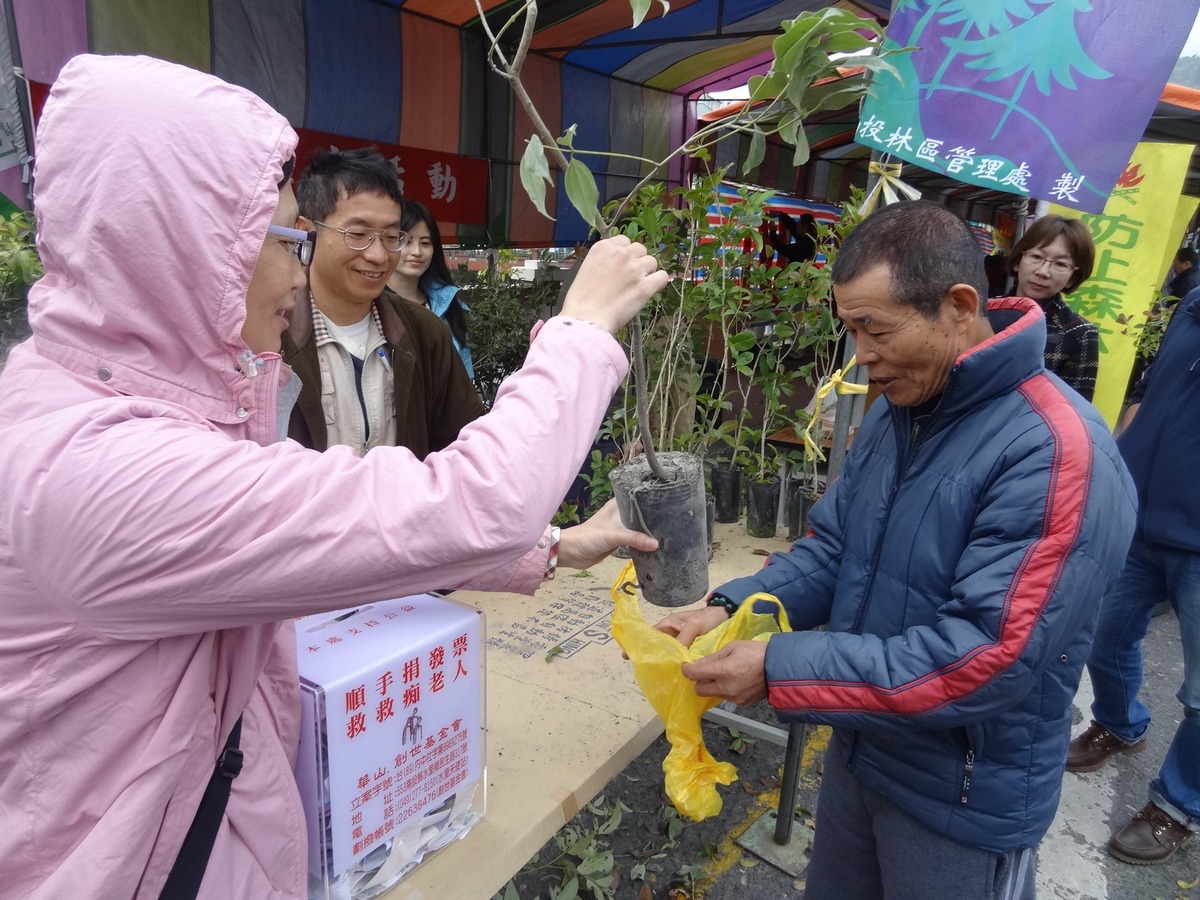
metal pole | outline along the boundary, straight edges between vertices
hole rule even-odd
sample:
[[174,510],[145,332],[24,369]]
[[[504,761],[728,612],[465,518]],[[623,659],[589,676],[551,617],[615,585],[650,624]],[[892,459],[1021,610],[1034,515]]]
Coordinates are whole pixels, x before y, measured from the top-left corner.
[[1014,215],[1015,221],[1013,242],[1016,243],[1024,233],[1026,221],[1028,217],[1028,212],[1029,202],[1028,198],[1020,198],[1015,202]]
[[800,723],[793,723],[789,728],[783,776],[776,816],[776,824],[774,839],[777,844],[786,845],[790,840],[794,816],[795,800],[803,748],[806,742],[807,725]]
[[[779,844],[786,844],[790,839],[794,815],[795,796],[798,784],[801,756],[807,737],[807,726],[803,724],[792,724],[789,728],[788,741],[778,807],[775,840]],[[831,482],[839,475],[848,447],[850,426],[853,413],[854,395],[838,393],[837,398],[831,448],[828,459],[827,482]],[[855,354],[853,338],[847,335],[841,363],[843,368]],[[860,378],[866,374],[864,367],[856,365],[847,375],[847,380],[861,384]],[[872,151],[871,162],[879,162],[884,156],[877,151]],[[868,192],[879,176],[873,174],[869,176],[867,188]]]

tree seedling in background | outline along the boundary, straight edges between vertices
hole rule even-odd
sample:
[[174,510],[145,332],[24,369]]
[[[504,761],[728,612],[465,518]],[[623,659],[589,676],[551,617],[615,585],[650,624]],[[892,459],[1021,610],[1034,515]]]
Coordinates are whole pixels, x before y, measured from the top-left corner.
[[[655,181],[672,161],[685,156],[705,158],[719,137],[738,132],[750,134],[750,146],[742,172],[751,172],[765,157],[767,136],[777,134],[794,148],[793,163],[799,167],[809,159],[809,148],[803,125],[805,118],[819,111],[841,108],[858,100],[868,89],[869,79],[842,78],[838,68],[846,54],[866,53],[851,60],[869,74],[881,70],[895,71],[885,57],[894,52],[877,49],[882,32],[875,21],[835,7],[805,14],[781,24],[782,33],[773,42],[774,59],[768,74],[749,79],[750,96],[735,123],[712,123],[702,127],[663,159],[654,160],[627,154],[601,153],[575,146],[577,126],[573,124],[561,135],[552,134],[523,83],[522,72],[533,40],[538,14],[538,0],[524,0],[498,28],[488,20],[480,0],[475,0],[479,20],[489,42],[488,60],[492,70],[507,81],[534,128],[520,162],[520,181],[536,207],[546,216],[546,188],[555,184],[550,172],[551,163],[563,172],[563,183],[570,203],[597,234],[605,238],[615,233],[632,199],[641,188]],[[623,200],[600,211],[596,178],[580,156],[584,154],[636,160],[647,174]],[[641,446],[654,476],[663,481],[671,480],[656,459],[650,426],[641,321],[635,317],[629,328]],[[666,15],[670,8],[666,0],[630,0],[633,26],[639,25],[655,5]]]

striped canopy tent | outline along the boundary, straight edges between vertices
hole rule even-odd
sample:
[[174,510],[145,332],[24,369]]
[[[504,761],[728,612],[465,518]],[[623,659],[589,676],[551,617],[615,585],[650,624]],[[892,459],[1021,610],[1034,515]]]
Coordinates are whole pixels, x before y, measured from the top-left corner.
[[[302,133],[302,155],[325,142],[344,148],[375,143],[397,164],[407,194],[429,202],[438,217],[461,240],[513,246],[569,245],[586,238],[588,229],[558,189],[547,200],[556,220],[543,218],[522,193],[515,173],[532,126],[503,81],[488,71],[485,36],[472,0],[93,0],[42,0],[13,4],[16,52],[32,87],[34,110],[65,61],[79,52],[147,54],[180,62],[250,88],[280,110]],[[695,103],[704,92],[738,86],[770,65],[772,41],[782,21],[832,4],[885,20],[889,3],[878,0],[673,0],[666,15],[655,1],[644,24],[633,30],[629,0],[540,0],[537,29],[523,79],[550,131],[557,135],[576,125],[576,148],[655,160],[662,159],[694,129]],[[649,163],[606,155],[587,156],[604,199],[627,192],[649,169]],[[497,29],[523,7],[513,0],[483,0],[488,22]],[[662,177],[673,187],[684,177],[678,160]],[[772,180],[771,185],[792,189],[792,183]]]

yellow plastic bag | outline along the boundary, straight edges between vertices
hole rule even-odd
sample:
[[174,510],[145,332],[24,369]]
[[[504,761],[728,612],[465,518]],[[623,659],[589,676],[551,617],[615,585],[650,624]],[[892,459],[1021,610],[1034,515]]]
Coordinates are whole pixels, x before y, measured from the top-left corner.
[[[628,564],[615,581],[611,592],[616,606],[612,618],[613,635],[631,660],[639,686],[664,723],[671,749],[663,763],[666,793],[678,811],[697,822],[718,813],[723,805],[715,784],[729,785],[736,777],[736,766],[715,760],[704,745],[700,720],[704,712],[721,702],[719,698],[697,697],[693,683],[682,674],[681,664],[709,655],[733,640],[766,640],[770,635],[791,630],[780,600],[768,594],[754,594],[740,605],[736,615],[685,647],[672,636],[654,629],[641,615],[636,592],[636,578],[632,562]],[[754,602],[762,600],[779,605],[779,622],[770,614],[752,612]]]

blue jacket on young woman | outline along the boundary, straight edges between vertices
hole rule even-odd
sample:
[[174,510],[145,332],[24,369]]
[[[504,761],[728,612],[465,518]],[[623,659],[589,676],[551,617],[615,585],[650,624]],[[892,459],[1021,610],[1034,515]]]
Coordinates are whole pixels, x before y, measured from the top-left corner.
[[[447,312],[455,298],[465,312],[469,312],[469,308],[464,301],[464,296],[457,286],[437,282],[428,291],[429,309],[443,320],[447,322]],[[470,379],[474,381],[474,373],[472,356],[469,346],[460,342],[459,337],[452,335],[452,339]]]
[[1140,504],[1137,532],[1140,539],[1191,552],[1200,552],[1200,519],[1196,490],[1190,488],[1196,476],[1196,461],[1200,459],[1200,287],[1189,292],[1177,305],[1154,362],[1134,390],[1130,400],[1140,404],[1133,423],[1119,436],[1118,445],[1137,487]]
[[797,633],[771,637],[765,658],[770,702],[782,719],[834,725],[834,739],[824,765],[847,765],[858,779],[934,831],[967,845],[1001,853],[1036,845],[1055,814],[1072,722],[1072,702],[1093,635],[1100,600],[1121,569],[1135,524],[1134,488],[1106,424],[1094,407],[1044,368],[1045,325],[1042,312],[1027,298],[999,298],[988,305],[996,336],[960,355],[933,410],[897,407],[880,398],[868,412],[838,478],[811,512],[813,534],[772,558],[758,574],[727,583],[716,592],[737,602],[759,590],[779,596]]

